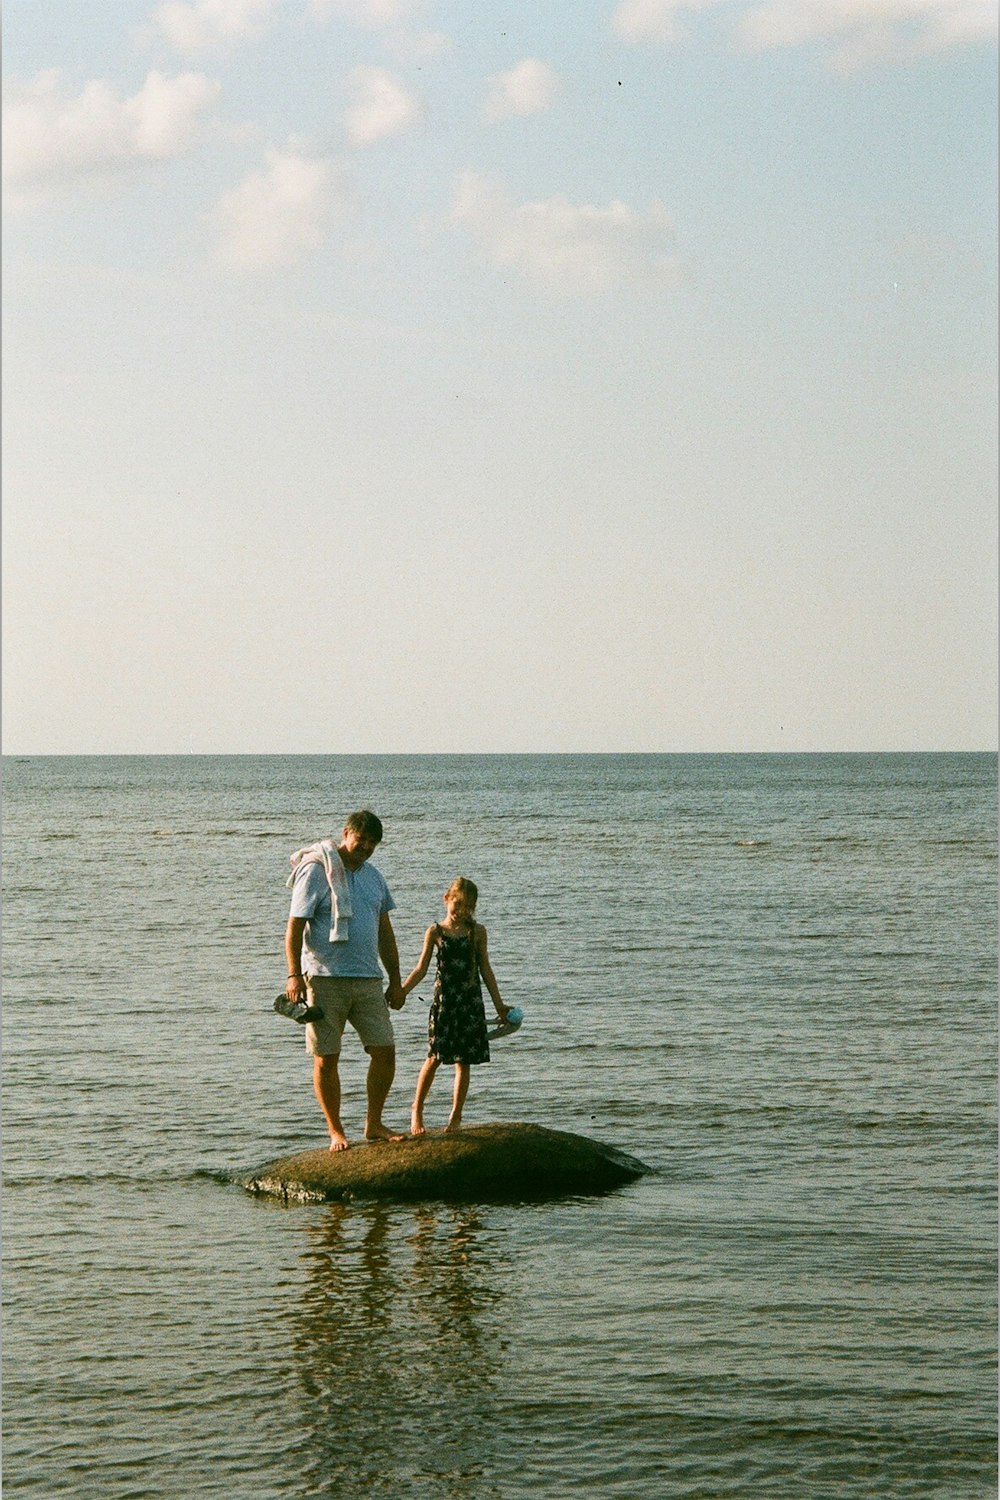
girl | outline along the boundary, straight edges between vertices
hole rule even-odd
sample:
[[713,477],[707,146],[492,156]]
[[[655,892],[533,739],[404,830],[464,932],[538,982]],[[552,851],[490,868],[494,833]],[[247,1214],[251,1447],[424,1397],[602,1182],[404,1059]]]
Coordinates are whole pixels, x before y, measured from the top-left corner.
[[409,994],[426,975],[433,952],[438,953],[435,986],[429,1019],[429,1053],[419,1075],[411,1116],[411,1133],[424,1134],[423,1107],[440,1063],[455,1063],[453,1103],[446,1131],[458,1131],[470,1080],[470,1065],[490,1061],[485,1011],[480,984],[481,975],[501,1021],[506,1020],[508,1007],[504,1004],[488,957],[486,929],[474,919],[478,890],[473,881],[459,876],[443,895],[448,919],[427,929],[419,962],[403,984],[404,995]]

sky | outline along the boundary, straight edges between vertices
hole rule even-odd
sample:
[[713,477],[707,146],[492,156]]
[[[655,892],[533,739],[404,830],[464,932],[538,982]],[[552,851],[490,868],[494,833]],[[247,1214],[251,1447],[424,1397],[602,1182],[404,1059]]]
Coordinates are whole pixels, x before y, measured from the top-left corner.
[[997,744],[996,0],[142,0],[11,0],[5,21],[3,743],[6,754],[981,750]]

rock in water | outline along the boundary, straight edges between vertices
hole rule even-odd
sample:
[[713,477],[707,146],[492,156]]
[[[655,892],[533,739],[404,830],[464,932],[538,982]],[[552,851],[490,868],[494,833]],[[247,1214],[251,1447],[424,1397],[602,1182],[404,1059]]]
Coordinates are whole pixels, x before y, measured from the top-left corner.
[[264,1166],[242,1183],[249,1192],[302,1202],[357,1198],[392,1200],[443,1200],[473,1202],[504,1202],[553,1198],[565,1194],[604,1194],[653,1170],[627,1153],[578,1135],[525,1123],[475,1125],[453,1133],[438,1131],[396,1142],[365,1143],[337,1153],[322,1148],[287,1157]]

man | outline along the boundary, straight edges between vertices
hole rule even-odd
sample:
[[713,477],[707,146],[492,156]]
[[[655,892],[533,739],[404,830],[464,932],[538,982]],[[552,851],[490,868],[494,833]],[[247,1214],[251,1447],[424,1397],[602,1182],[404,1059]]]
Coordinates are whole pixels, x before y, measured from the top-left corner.
[[[332,1152],[348,1147],[340,1112],[339,1056],[344,1025],[350,1020],[369,1056],[365,1137],[371,1141],[403,1139],[383,1125],[382,1112],[395,1073],[395,1047],[389,1008],[399,1009],[405,1003],[396,941],[388,913],[396,906],[384,877],[368,862],[382,838],[382,823],[374,813],[365,809],[348,817],[339,845],[329,839],[293,854],[292,900],[285,942],[288,971],[286,994],[293,1003],[307,1000],[324,1014],[306,1027],[306,1046],[314,1059],[313,1086],[329,1130]],[[389,980],[384,995],[380,958]]]

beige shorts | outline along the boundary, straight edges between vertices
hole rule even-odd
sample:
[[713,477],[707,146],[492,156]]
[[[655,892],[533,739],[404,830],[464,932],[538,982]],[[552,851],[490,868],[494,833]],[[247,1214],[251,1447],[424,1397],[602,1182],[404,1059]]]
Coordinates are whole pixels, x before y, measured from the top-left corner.
[[306,1049],[313,1056],[339,1056],[344,1026],[348,1021],[358,1034],[366,1050],[376,1047],[394,1047],[394,1037],[389,1010],[384,997],[383,983],[379,979],[312,976],[307,978],[310,1002],[324,1011],[323,1020],[306,1025]]

